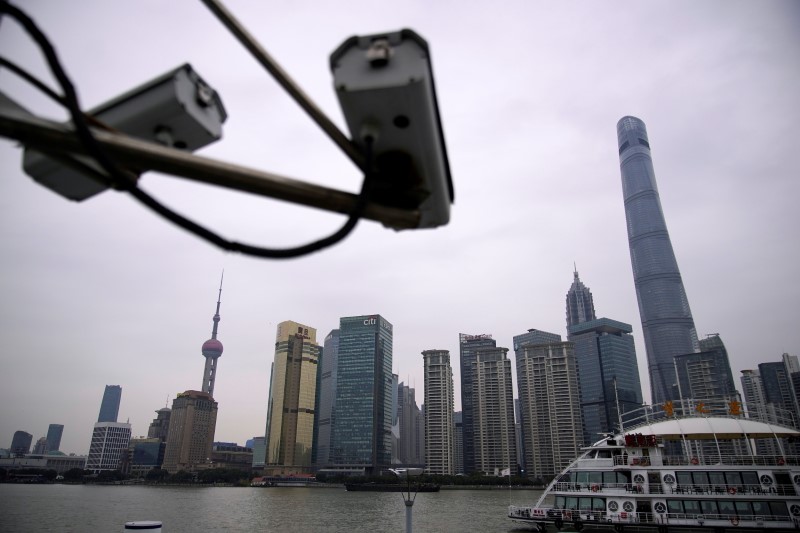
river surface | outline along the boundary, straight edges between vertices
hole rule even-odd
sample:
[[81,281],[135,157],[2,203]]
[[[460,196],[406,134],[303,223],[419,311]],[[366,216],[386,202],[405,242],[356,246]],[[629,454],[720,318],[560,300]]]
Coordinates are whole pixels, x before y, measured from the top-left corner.
[[[348,532],[405,532],[405,508],[401,493],[348,492],[341,488],[275,488],[108,486],[82,485],[30,485],[0,484],[0,533],[39,531],[70,532],[123,532],[125,522],[139,520],[157,520],[163,522],[163,533],[232,531],[341,533]],[[413,506],[413,529],[414,533],[467,532],[515,532],[515,525],[505,518],[508,505],[532,505],[538,498],[542,491],[496,489],[492,490],[443,490],[437,493],[419,493]]]

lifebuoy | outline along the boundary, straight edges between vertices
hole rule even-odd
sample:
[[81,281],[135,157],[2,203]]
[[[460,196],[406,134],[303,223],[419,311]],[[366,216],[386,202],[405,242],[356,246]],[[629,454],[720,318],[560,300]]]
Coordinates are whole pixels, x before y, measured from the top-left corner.
[[736,488],[732,487],[729,487],[727,491],[728,491],[728,493],[732,495],[736,494]]
[[643,494],[644,492],[642,485],[637,485],[636,489],[638,494]]
[[598,492],[599,488],[600,487],[596,484],[593,484],[591,487],[591,491],[594,492]]
[[785,460],[783,457],[779,457],[777,461],[777,463],[780,467],[781,466],[785,465]]
[[738,517],[732,517],[730,520],[731,524],[735,526],[737,526],[739,525],[739,521]]
[[699,460],[695,457],[694,456],[691,460],[691,464],[693,465],[697,465],[699,464]]

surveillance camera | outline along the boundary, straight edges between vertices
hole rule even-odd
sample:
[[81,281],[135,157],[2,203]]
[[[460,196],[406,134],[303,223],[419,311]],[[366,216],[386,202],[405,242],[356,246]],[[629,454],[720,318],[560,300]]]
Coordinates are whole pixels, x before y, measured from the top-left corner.
[[454,192],[436,95],[428,45],[423,38],[411,30],[406,29],[398,32],[349,38],[331,54],[330,63],[334,78],[334,86],[353,141],[362,151],[366,150],[367,139],[371,139],[375,172],[369,200],[385,205],[405,209],[418,209],[421,214],[419,228],[429,228],[447,224]]
[[[222,123],[226,120],[227,115],[219,96],[193,69],[189,64],[184,64],[87,112],[101,122],[117,131],[139,138],[175,148],[192,151],[218,140],[222,133]],[[54,158],[27,147],[23,156],[23,167],[26,173],[35,180],[61,195],[73,200],[83,200],[106,189],[107,185],[65,164],[71,159],[104,175],[99,166],[87,157],[72,155]]]

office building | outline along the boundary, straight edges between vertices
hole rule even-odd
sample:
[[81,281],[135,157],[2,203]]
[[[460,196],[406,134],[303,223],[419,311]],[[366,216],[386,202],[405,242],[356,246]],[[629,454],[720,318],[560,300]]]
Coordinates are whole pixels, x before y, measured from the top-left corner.
[[[763,384],[759,370],[755,369],[746,369],[741,371],[742,375],[740,378],[745,406],[745,412],[747,417],[763,421],[768,421],[777,422],[774,407],[767,404],[766,396],[764,391]],[[781,454],[778,446],[776,442],[764,439],[757,439],[755,452],[759,455],[777,455]]]
[[293,321],[285,321],[278,324],[272,373],[271,397],[269,402],[270,410],[267,417],[265,475],[288,475],[304,473],[311,473],[318,363],[320,347],[316,342],[316,329]]
[[121,399],[121,386],[117,385],[106,385],[103,396],[97,422],[117,422],[118,415]]
[[129,446],[131,435],[131,425],[127,423],[109,422],[98,422],[94,426],[90,444],[89,452],[86,462],[86,469],[96,473],[103,471],[109,471],[120,470]]
[[415,389],[400,382],[395,389],[397,397],[397,416],[399,435],[397,453],[397,458],[400,464],[407,465],[424,465],[424,426],[423,417],[415,398]]
[[9,450],[12,457],[21,457],[28,454],[30,451],[33,438],[33,435],[27,432],[19,430],[14,433],[12,440],[11,446]]
[[527,476],[547,481],[562,471],[578,454],[584,439],[576,361],[573,342],[551,342],[546,344],[519,344],[516,354],[517,381],[521,407]]
[[222,278],[221,278],[216,306],[216,310],[212,319],[213,323],[211,338],[203,343],[200,351],[205,359],[205,364],[201,391],[207,393],[213,398],[215,381],[217,372],[218,360],[221,356],[223,352],[223,344],[217,339],[218,325],[221,319],[219,314],[221,302]]
[[462,411],[453,412],[453,473],[457,475],[460,474],[464,474],[463,438],[463,424]]
[[425,467],[428,474],[450,475],[455,474],[455,460],[454,419],[453,415],[454,401],[454,389],[450,353],[446,350],[427,350],[422,352],[424,368],[424,395],[425,415],[424,419],[425,455]]
[[158,438],[161,442],[166,442],[169,432],[169,425],[171,414],[171,409],[168,407],[164,407],[156,411],[157,416],[151,423],[148,429],[147,438]]
[[265,465],[266,451],[266,436],[261,436],[252,438],[252,469],[255,471],[263,471]]
[[56,452],[60,450],[60,443],[62,438],[64,426],[61,424],[49,424],[48,431],[46,436],[47,444],[47,452]]
[[587,288],[579,278],[577,270],[575,268],[573,282],[566,296],[566,317],[567,327],[596,319],[592,294],[588,287]]
[[675,380],[673,361],[675,356],[699,351],[698,340],[688,300],[671,243],[660,202],[645,124],[638,118],[627,116],[618,121],[617,127],[620,164],[631,261],[647,356],[653,405],[676,398],[673,393]]
[[47,441],[46,437],[40,437],[36,442],[33,449],[33,455],[43,455],[47,453]]
[[172,405],[164,460],[162,468],[171,473],[181,470],[194,471],[198,466],[206,464],[211,456],[212,446],[216,423],[218,404],[208,392],[190,390],[178,394]]
[[331,430],[335,404],[339,341],[339,329],[334,329],[326,337],[324,341],[318,379],[319,384],[317,394],[316,421],[317,431],[316,429],[315,465],[327,465],[330,461],[330,450]]
[[394,392],[392,388],[392,351],[393,325],[379,315],[365,315],[340,318],[336,389],[328,466],[336,470],[372,475],[391,465],[392,444],[391,439],[392,407]]
[[473,430],[473,445],[476,471],[491,475],[501,475],[502,471],[508,469],[512,475],[517,475],[516,442],[511,364],[507,356],[508,349],[500,347],[488,347],[475,350],[475,359],[472,366]]
[[164,457],[164,443],[158,438],[141,438],[132,438],[128,447],[126,460],[124,462],[123,473],[130,476],[140,478],[146,476],[152,469],[161,467]]
[[463,473],[468,474],[476,471],[476,462],[474,444],[475,435],[474,422],[474,405],[476,401],[473,395],[473,364],[476,359],[477,350],[484,348],[496,347],[496,342],[490,334],[469,335],[461,333],[459,337],[462,419],[463,455]]
[[603,435],[620,430],[620,423],[624,426],[627,421],[622,414],[642,407],[642,394],[637,361],[631,325],[606,318],[601,318],[573,325],[568,328],[568,340],[574,344],[575,360],[577,364],[582,416],[584,423],[583,443],[588,446],[599,440]]
[[678,389],[676,393],[679,398],[698,400],[722,400],[737,401],[741,398],[736,390],[726,349],[718,335],[714,335],[700,341],[700,352],[675,356],[675,369],[678,379]]
[[765,403],[773,419],[777,423],[794,427],[800,427],[800,413],[797,406],[798,401],[794,390],[792,376],[797,365],[797,357],[787,354],[783,354],[781,361],[762,363],[758,365],[758,371],[761,378]]
[[515,427],[515,438],[517,454],[516,458],[520,476],[525,476],[527,469],[525,465],[525,455],[522,429],[521,406],[519,399],[517,397],[514,401]]

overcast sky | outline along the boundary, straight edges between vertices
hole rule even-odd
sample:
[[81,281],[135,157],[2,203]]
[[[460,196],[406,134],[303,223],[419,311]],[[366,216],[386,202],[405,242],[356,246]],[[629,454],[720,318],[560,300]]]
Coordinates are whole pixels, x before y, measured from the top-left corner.
[[[739,370],[800,353],[800,209],[800,31],[800,4],[794,1],[546,2],[367,1],[319,2],[255,2],[227,0],[228,7],[328,115],[344,130],[328,67],[328,55],[348,36],[412,27],[429,41],[456,195],[450,225],[438,229],[398,232],[364,220],[341,245],[302,259],[273,262],[222,252],[158,218],[123,193],[107,192],[81,203],[70,202],[34,182],[20,170],[21,150],[11,141],[0,139],[0,335],[3,344],[0,378],[0,447],[9,447],[15,429],[43,437],[49,423],[65,424],[62,451],[86,453],[105,384],[122,385],[121,422],[130,419],[134,435],[144,435],[156,411],[178,392],[201,387],[203,362],[199,347],[210,336],[220,274],[225,271],[219,338],[224,344],[214,393],[219,405],[216,440],[241,442],[264,433],[269,375],[277,323],[291,319],[315,328],[320,342],[343,315],[380,314],[394,325],[394,371],[423,397],[422,350],[450,349],[459,406],[458,333],[491,333],[501,346],[512,348],[512,337],[532,327],[565,335],[565,295],[572,281],[573,263],[593,293],[597,315],[633,324],[645,398],[649,398],[646,359],[628,252],[615,126],[624,115],[636,115],[647,124],[662,205],[699,334],[719,333],[727,346],[738,387]],[[86,109],[188,61],[220,93],[229,115],[222,140],[200,151],[206,156],[354,192],[362,180],[355,167],[238,44],[199,1],[26,1],[22,4],[55,45]],[[167,204],[234,239],[269,246],[291,246],[325,236],[343,224],[341,216],[150,173],[143,176],[141,186]],[[1,53],[55,85],[37,49],[12,20],[1,21]],[[2,69],[0,89],[43,117],[64,120],[65,112]]]

